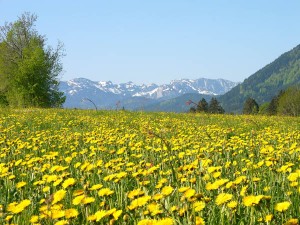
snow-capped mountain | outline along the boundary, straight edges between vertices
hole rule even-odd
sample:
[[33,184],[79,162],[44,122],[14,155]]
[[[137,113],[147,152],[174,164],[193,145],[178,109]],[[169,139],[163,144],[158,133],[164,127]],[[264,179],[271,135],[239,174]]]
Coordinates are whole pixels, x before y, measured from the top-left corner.
[[78,78],[68,81],[62,81],[60,84],[60,90],[64,92],[67,98],[64,107],[71,108],[85,108],[92,107],[85,100],[89,99],[95,103],[100,108],[112,108],[117,107],[121,104],[122,106],[126,105],[128,108],[132,109],[137,106],[153,103],[160,101],[178,97],[179,96],[188,93],[196,93],[208,95],[221,95],[235,87],[238,83],[222,79],[210,79],[202,78],[194,80],[188,79],[175,80],[170,82],[170,84],[165,84],[161,85],[153,84],[145,85],[147,84],[138,85],[131,82],[118,84],[114,84],[110,81],[94,81],[84,78]]

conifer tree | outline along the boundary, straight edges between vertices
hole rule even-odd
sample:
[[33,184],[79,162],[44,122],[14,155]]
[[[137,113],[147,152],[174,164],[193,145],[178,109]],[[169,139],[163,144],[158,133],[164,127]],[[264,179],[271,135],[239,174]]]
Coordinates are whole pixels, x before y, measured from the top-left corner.
[[197,106],[197,110],[196,108],[197,112],[205,112],[205,114],[208,110],[208,105],[207,101],[203,98],[198,102]]
[[214,97],[210,100],[208,108],[208,112],[214,114],[224,114],[225,111],[215,97]]

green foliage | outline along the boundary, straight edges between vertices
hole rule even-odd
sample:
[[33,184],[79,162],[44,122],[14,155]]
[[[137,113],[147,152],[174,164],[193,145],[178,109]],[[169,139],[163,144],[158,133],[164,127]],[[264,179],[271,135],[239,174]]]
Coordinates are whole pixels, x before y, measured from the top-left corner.
[[268,102],[264,103],[263,104],[259,106],[259,110],[258,114],[264,115],[268,114],[268,110],[270,103]]
[[282,94],[281,95],[278,100],[278,108],[277,110],[278,114],[282,115],[295,116],[299,116],[300,114],[300,86],[298,85],[299,86],[294,86],[289,88]]
[[225,110],[229,112],[242,112],[243,104],[250,95],[256,100],[258,104],[262,104],[271,100],[279,91],[287,88],[292,85],[300,83],[300,45],[299,45],[290,51],[283,54],[273,62],[269,64],[252,75],[248,78],[244,80],[244,82],[235,87],[224,95],[218,98]]
[[189,111],[191,113],[196,113],[197,111],[195,107],[193,106],[192,106]]
[[206,100],[204,99],[206,98],[203,98],[198,102],[196,110],[198,112],[206,112],[204,113],[208,112],[208,104]]
[[208,112],[214,114],[224,114],[225,111],[220,104],[217,99],[213,97],[210,101],[209,104],[208,108]]
[[57,77],[63,69],[60,60],[62,56],[63,49],[60,43],[54,51],[51,47],[45,47],[45,38],[37,33],[34,27],[37,17],[28,13],[24,13],[15,23],[10,23],[0,27],[0,100],[1,105],[8,105],[12,107],[60,107],[65,100],[64,94],[58,91],[58,87],[59,83]]
[[249,99],[248,97],[244,104],[243,110],[243,114],[257,114],[259,110],[259,106],[256,101],[252,98],[249,97]]
[[274,97],[273,97],[268,106],[267,110],[267,114],[272,115],[276,115],[278,112],[278,108],[279,100],[284,93],[283,89],[282,91],[281,89],[280,92]]

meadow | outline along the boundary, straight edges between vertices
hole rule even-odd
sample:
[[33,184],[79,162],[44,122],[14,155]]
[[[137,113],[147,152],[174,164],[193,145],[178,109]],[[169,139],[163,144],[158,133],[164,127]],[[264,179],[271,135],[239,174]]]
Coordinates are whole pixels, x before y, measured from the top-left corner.
[[294,225],[299,224],[300,206],[300,166],[300,118],[233,115],[184,114],[113,111],[38,109],[10,110],[0,110],[0,224],[40,224],[44,225],[83,224],[193,225],[210,224],[285,224]]

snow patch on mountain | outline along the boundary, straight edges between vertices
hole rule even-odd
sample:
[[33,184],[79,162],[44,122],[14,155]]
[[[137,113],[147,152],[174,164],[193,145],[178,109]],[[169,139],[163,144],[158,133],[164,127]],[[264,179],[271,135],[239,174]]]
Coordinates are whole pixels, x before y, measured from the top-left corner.
[[[94,81],[84,78],[77,78],[67,81],[62,81],[60,84],[60,91],[63,91],[67,98],[64,107],[81,107],[78,102],[82,102],[82,99],[88,98],[98,103],[95,105],[106,107],[110,105],[115,105],[114,101],[127,100],[131,98],[151,99],[151,101],[164,100],[174,98],[187,93],[196,93],[208,95],[221,95],[227,92],[237,85],[239,83],[221,79],[209,79],[205,78],[195,79],[186,79],[174,80],[167,84],[160,85],[154,84],[146,84],[138,85],[130,81],[126,83],[115,84],[110,81]],[[137,99],[133,100],[136,104]]]

